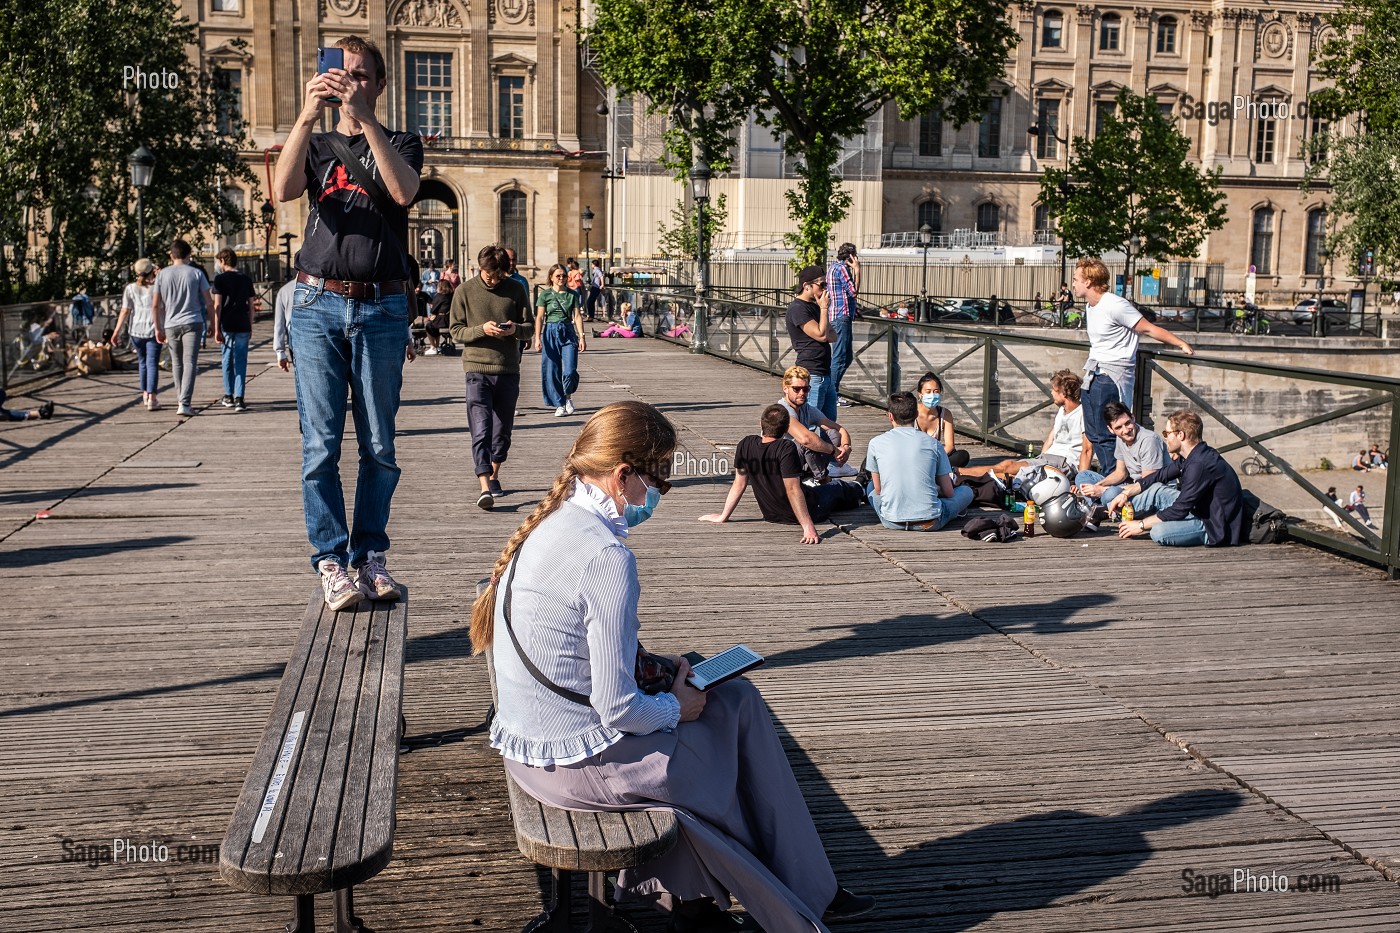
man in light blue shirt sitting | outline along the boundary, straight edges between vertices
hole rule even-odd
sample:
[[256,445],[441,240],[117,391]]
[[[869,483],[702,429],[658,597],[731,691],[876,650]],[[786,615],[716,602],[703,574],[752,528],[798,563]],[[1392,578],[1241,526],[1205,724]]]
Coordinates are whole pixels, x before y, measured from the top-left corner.
[[918,403],[911,392],[898,392],[888,398],[888,417],[893,428],[869,441],[865,468],[871,473],[866,496],[884,526],[898,530],[939,530],[966,511],[974,499],[971,487],[953,485],[953,471],[941,442],[917,428]]

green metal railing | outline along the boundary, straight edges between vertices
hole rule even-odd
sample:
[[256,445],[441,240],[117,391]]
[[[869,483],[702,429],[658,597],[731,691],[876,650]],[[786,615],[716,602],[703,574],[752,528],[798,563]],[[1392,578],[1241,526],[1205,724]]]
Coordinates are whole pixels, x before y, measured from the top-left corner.
[[[1152,427],[1154,413],[1185,407],[1199,411],[1207,425],[1207,440],[1239,467],[1244,455],[1252,455],[1262,471],[1282,478],[1242,477],[1265,501],[1275,494],[1317,502],[1324,519],[1330,514],[1343,526],[1337,534],[1318,523],[1293,525],[1293,536],[1328,549],[1382,565],[1393,578],[1400,577],[1400,513],[1400,469],[1373,474],[1377,485],[1384,484],[1380,531],[1371,529],[1334,504],[1317,484],[1321,475],[1351,481],[1350,456],[1331,474],[1302,470],[1305,459],[1317,464],[1326,453],[1380,442],[1389,451],[1400,451],[1400,379],[1253,363],[1217,356],[1140,347],[1133,409],[1143,426]],[[1083,341],[985,325],[930,324],[867,317],[853,323],[853,360],[841,383],[842,396],[883,409],[891,392],[912,389],[924,371],[940,375],[945,406],[955,418],[957,432],[1020,454],[1044,440],[1054,416],[1048,381],[1055,370],[1081,371],[1087,350]],[[708,300],[707,354],[779,376],[794,361],[782,306],[721,299]],[[620,292],[618,299],[631,301],[641,317],[645,334],[693,349],[695,296],[685,291],[646,289]]]

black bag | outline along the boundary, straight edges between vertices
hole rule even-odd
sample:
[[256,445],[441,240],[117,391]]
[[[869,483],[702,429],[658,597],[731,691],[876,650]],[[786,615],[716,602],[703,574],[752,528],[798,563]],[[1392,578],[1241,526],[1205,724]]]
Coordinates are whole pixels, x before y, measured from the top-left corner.
[[1009,514],[1001,513],[989,516],[977,516],[967,521],[961,531],[963,535],[971,539],[992,543],[1002,543],[1013,540],[1023,532],[1018,522]]
[[1244,490],[1242,494],[1246,520],[1249,527],[1249,544],[1263,544],[1282,543],[1288,539],[1287,520],[1286,513],[1263,502],[1252,492]]
[[983,506],[1002,509],[1007,509],[1014,500],[1014,496],[1008,496],[1008,488],[997,479],[991,472],[980,476],[971,476],[965,475],[961,477],[961,484],[971,489],[974,494],[971,506]]

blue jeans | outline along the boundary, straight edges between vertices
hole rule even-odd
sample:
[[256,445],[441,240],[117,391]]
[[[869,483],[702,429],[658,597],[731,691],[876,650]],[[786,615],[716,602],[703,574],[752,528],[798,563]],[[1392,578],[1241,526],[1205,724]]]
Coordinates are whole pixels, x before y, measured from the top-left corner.
[[1096,375],[1084,391],[1081,401],[1083,406],[1085,434],[1092,444],[1099,470],[1105,473],[1112,470],[1116,463],[1116,438],[1109,429],[1103,415],[1103,406],[1117,400],[1129,405],[1131,400],[1120,400],[1119,386],[1106,374]]
[[157,394],[160,375],[158,365],[161,347],[154,337],[136,337],[131,338],[132,347],[137,357],[140,388],[143,393]]
[[[314,568],[323,559],[334,559],[353,567],[363,563],[369,551],[383,552],[389,548],[387,529],[392,497],[400,475],[395,456],[395,420],[399,405],[406,345],[409,341],[408,299],[403,294],[384,296],[378,301],[353,299],[306,284],[296,285],[289,337],[296,353],[295,380],[302,439],[304,512]],[[348,389],[352,396],[350,403],[360,457],[352,527],[348,530],[339,468]]]
[[542,357],[541,368],[543,395],[546,404],[552,407],[562,407],[578,386],[577,362],[578,356],[577,336],[572,321],[545,324],[541,338]]
[[837,397],[834,383],[830,376],[810,374],[810,389],[808,403],[831,419],[836,421],[837,403]]
[[224,333],[222,348],[222,370],[225,395],[241,398],[245,395],[245,388],[248,350],[251,337],[251,333]]
[[913,530],[932,531],[941,529],[954,519],[960,516],[971,506],[975,494],[971,487],[962,485],[955,486],[951,498],[939,497],[940,514],[927,528],[907,527],[909,523],[899,523],[888,520],[882,513],[879,493],[874,492],[874,485],[872,481],[866,486],[867,499],[883,526],[896,530]]
[[[1203,520],[1192,516],[1185,519],[1174,521],[1162,521],[1152,527],[1149,531],[1151,539],[1158,544],[1168,546],[1201,546],[1209,543]],[[1158,512],[1176,501],[1180,493],[1179,488],[1158,483],[1152,486],[1134,500],[1136,509],[1137,498],[1146,498],[1145,508],[1153,512]]]
[[[848,314],[835,318],[831,325],[837,337],[832,347],[832,368],[831,379],[833,396],[839,397],[841,380],[852,362],[853,355],[852,340],[852,319]],[[828,417],[835,417],[834,410]]]

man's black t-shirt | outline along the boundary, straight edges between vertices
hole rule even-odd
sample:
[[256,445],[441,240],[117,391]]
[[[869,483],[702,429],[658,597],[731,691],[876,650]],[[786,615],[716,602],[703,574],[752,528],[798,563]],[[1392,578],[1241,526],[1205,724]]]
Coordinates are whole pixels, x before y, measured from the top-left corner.
[[796,364],[805,367],[813,375],[826,376],[830,374],[831,349],[830,344],[816,340],[807,335],[803,328],[808,321],[818,321],[822,311],[817,303],[795,298],[789,305],[786,316],[786,325],[790,341],[796,352]]
[[[406,281],[411,274],[406,253],[407,209],[386,220],[368,193],[362,189],[339,161],[324,133],[311,136],[305,168],[310,211],[297,264],[298,269],[311,275],[335,279],[366,282]],[[384,130],[390,144],[416,173],[421,173],[423,154],[422,141],[416,134]],[[345,137],[349,147],[373,177],[382,181],[365,135]]]
[[784,478],[801,479],[803,460],[795,444],[786,436],[765,444],[760,435],[750,435],[742,440],[736,448],[735,469],[746,476],[765,521],[786,524],[800,524],[788,500]]
[[251,303],[254,293],[254,286],[250,277],[237,269],[217,274],[212,284],[212,291],[221,297],[219,317],[219,326],[221,331],[227,333],[248,333],[252,332]]

